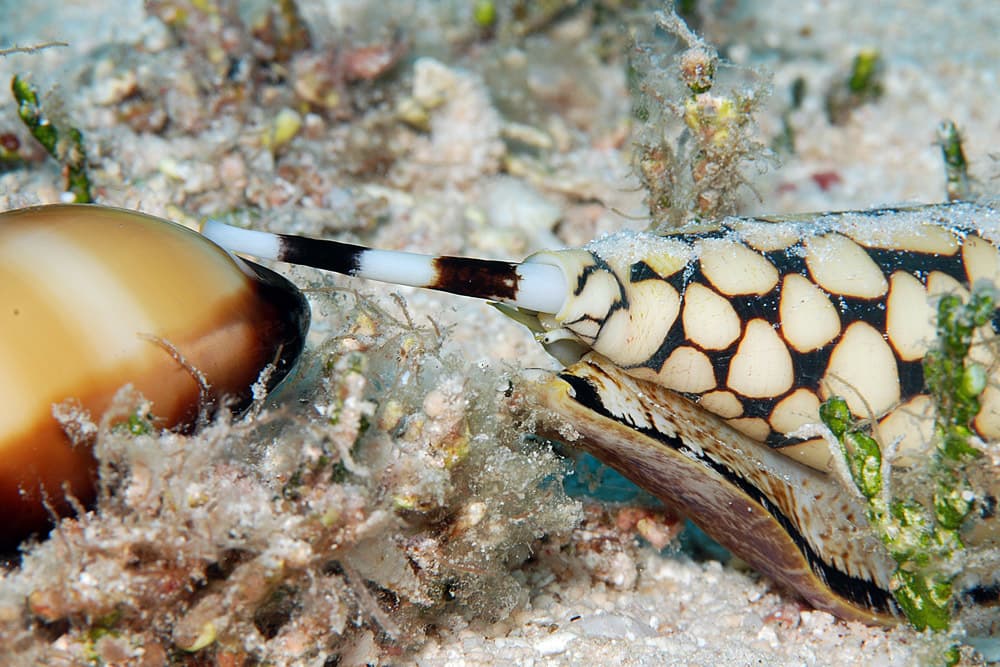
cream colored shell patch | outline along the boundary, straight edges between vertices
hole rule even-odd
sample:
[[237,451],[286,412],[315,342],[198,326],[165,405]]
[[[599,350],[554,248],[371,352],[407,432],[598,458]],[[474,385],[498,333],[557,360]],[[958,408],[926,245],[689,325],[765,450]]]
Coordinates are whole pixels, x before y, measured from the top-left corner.
[[685,292],[683,322],[686,336],[703,349],[712,350],[725,349],[739,337],[741,330],[741,321],[729,301],[707,287],[698,283],[692,283]]
[[888,287],[886,279],[881,269],[862,247],[847,237],[837,234],[809,238],[806,242],[807,252],[806,261],[814,281],[827,292],[847,296],[866,298],[875,298],[883,295]]
[[979,280],[987,281],[994,285],[1000,285],[1000,255],[997,248],[977,236],[970,236],[964,241],[962,255],[969,285],[975,285]]
[[770,422],[773,429],[780,433],[790,433],[805,425],[818,422],[820,401],[814,392],[807,389],[797,389],[777,404],[771,414]]
[[782,333],[790,345],[799,352],[808,352],[819,348],[827,344],[839,335],[841,328],[840,316],[824,292],[812,282],[799,274],[792,274],[785,277],[783,281],[780,308],[780,318]]
[[616,310],[606,318],[593,348],[624,367],[636,365],[648,359],[657,351],[677,317],[680,309],[680,296],[674,288],[662,280],[645,280],[627,285],[626,291],[629,307]]
[[900,386],[896,358],[882,334],[866,322],[855,322],[848,327],[832,353],[827,372],[823,379],[821,393],[824,400],[836,395],[842,396],[855,416],[862,418],[880,415],[900,401]]
[[702,272],[711,283],[724,294],[732,295],[749,294],[763,294],[771,290],[777,283],[779,275],[778,270],[764,256],[735,240],[706,239],[702,242],[700,262]]
[[709,358],[702,352],[692,347],[682,346],[673,351],[661,368],[658,378],[662,385],[676,391],[692,393],[700,393],[713,389],[716,385],[713,366]]
[[770,323],[762,319],[754,319],[746,326],[746,332],[730,365],[727,383],[728,387],[745,396],[756,398],[778,396],[791,388],[794,381],[793,365],[790,352]]
[[743,406],[739,399],[730,391],[714,391],[702,395],[699,404],[706,409],[715,414],[724,418],[735,418],[741,416],[743,412]]
[[900,359],[907,361],[922,359],[935,335],[934,324],[935,312],[930,299],[924,287],[917,278],[903,271],[897,271],[891,276],[889,296],[887,300],[886,330],[889,339]]

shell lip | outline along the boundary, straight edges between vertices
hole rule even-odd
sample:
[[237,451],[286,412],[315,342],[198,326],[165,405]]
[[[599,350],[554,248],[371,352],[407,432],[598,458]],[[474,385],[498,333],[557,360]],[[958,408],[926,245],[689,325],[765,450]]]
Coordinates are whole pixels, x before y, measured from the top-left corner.
[[[877,558],[863,573],[847,568],[811,542],[795,514],[784,507],[774,489],[773,479],[798,469],[803,477],[820,481],[819,473],[789,460],[780,473],[751,460],[771,453],[763,444],[760,450],[748,439],[681,397],[625,375],[600,356],[592,354],[579,363],[533,386],[539,402],[563,416],[576,434],[569,447],[587,451],[664,502],[668,507],[687,517],[718,542],[770,578],[798,594],[815,607],[845,619],[885,625],[897,624],[902,614],[883,582]],[[816,515],[813,521],[830,521],[829,528],[837,529],[834,515]],[[560,442],[568,442],[565,434],[556,429],[545,434]],[[844,529],[850,539],[863,539],[852,526]],[[733,456],[747,458],[747,469],[734,464]],[[655,421],[650,410],[658,406],[665,412]]]
[[[296,368],[304,350],[311,319],[311,310],[308,302],[301,290],[289,280],[275,271],[254,262],[241,258],[235,258],[238,264],[252,272],[255,287],[262,302],[270,305],[273,310],[262,336],[268,347],[278,352],[273,360],[274,371],[267,380],[266,390],[269,394],[285,381]],[[241,397],[234,407],[238,413],[248,406],[250,397]]]

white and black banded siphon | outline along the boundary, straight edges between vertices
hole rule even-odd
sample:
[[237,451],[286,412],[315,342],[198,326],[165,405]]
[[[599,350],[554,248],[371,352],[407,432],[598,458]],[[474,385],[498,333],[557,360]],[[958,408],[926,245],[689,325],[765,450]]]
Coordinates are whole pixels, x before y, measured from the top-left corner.
[[[365,278],[446,291],[506,303],[567,368],[528,385],[533,397],[568,419],[580,435],[580,445],[688,517],[755,568],[799,593],[814,606],[846,619],[891,625],[903,617],[888,588],[895,565],[868,526],[856,493],[831,474],[831,449],[817,429],[819,403],[834,395],[843,396],[857,419],[874,419],[879,439],[898,445],[897,464],[925,454],[932,434],[933,409],[924,387],[922,360],[934,338],[936,303],[942,294],[969,295],[969,285],[1000,285],[1000,211],[985,205],[951,204],[779,218],[734,218],[664,234],[619,233],[590,243],[586,248],[540,252],[519,263],[406,254],[323,240],[244,230],[209,221],[202,232],[227,249]],[[973,427],[984,441],[1000,440],[1000,388],[991,381]],[[963,582],[967,604],[995,604],[998,588],[993,571],[970,574]],[[991,517],[1000,485],[994,480],[976,494],[979,517]],[[996,371],[991,346],[975,344],[973,356]],[[1000,321],[976,333],[981,344],[992,341]],[[993,525],[968,540],[997,540]]]

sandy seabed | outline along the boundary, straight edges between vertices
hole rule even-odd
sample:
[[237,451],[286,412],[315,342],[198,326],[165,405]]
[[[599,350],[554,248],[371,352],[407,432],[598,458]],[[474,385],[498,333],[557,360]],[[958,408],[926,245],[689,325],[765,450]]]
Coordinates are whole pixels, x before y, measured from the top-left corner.
[[[84,131],[96,200],[195,224],[206,216],[224,215],[274,231],[327,235],[392,249],[516,259],[545,248],[579,245],[606,232],[646,227],[643,193],[629,163],[629,104],[622,58],[596,54],[592,7],[573,11],[522,41],[489,40],[469,27],[469,3],[393,3],[391,13],[363,1],[298,3],[313,42],[291,58],[252,74],[253,97],[240,97],[245,58],[278,61],[273,39],[251,39],[219,24],[170,28],[170,9],[187,3],[44,0],[31,4],[0,0],[0,48],[59,40],[69,45],[0,58],[0,80],[27,73],[52,106],[54,118]],[[1000,72],[1000,6],[987,2],[795,2],[772,0],[703,15],[700,29],[733,65],[770,72],[772,93],[756,117],[764,144],[791,127],[795,146],[761,173],[751,167],[739,214],[855,209],[887,204],[938,202],[944,198],[944,172],[935,130],[947,118],[960,127],[977,186],[983,194],[995,193],[998,171],[991,153],[1000,143],[996,96]],[[310,644],[319,630],[309,630],[256,654],[286,664],[565,665],[911,665],[925,662],[935,643],[907,628],[870,628],[810,610],[750,571],[658,552],[615,524],[614,511],[573,530],[580,508],[564,498],[563,533],[552,549],[533,542],[530,564],[510,567],[516,601],[499,620],[483,612],[441,615],[436,626],[399,654],[386,652],[386,618],[379,634],[357,587],[342,594],[356,603],[334,626],[356,628],[336,650]],[[393,318],[405,319],[391,294],[400,294],[414,323],[433,318],[444,357],[464,360],[470,373],[501,378],[517,367],[555,367],[521,327],[477,302],[404,288],[364,285],[296,269],[287,273],[302,285],[358,289]],[[61,169],[32,146],[9,95],[0,101],[0,133],[14,133],[24,146],[25,166],[0,174],[0,205],[5,209],[63,199]],[[852,109],[840,125],[829,122],[825,93],[844,79],[854,56],[868,46],[880,50],[885,71],[881,98]],[[74,664],[92,656],[50,626],[0,635],[26,664]],[[192,656],[93,638],[88,646],[108,664],[194,663]],[[0,620],[23,629],[18,602],[50,578],[27,571],[0,579]],[[428,396],[413,399],[432,424],[450,419],[432,402],[458,400],[448,381],[461,382],[461,365],[451,360]],[[312,339],[317,346],[342,333],[339,306],[319,298]],[[801,106],[791,110],[788,93],[797,78],[806,84]],[[217,663],[242,659],[237,649],[213,654]],[[249,654],[274,639],[257,637],[243,646]],[[549,516],[535,528],[558,533],[556,518]],[[211,72],[221,72],[217,90],[204,90]],[[372,530],[391,542],[392,526]],[[200,609],[188,599],[178,617]],[[628,48],[606,35],[609,48]],[[242,21],[257,6],[246,1]],[[982,660],[966,651],[965,665]]]

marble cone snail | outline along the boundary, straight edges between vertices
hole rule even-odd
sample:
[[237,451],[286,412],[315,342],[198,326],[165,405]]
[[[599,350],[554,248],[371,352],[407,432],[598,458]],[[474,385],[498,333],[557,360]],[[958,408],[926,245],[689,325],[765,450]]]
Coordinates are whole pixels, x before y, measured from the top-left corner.
[[[812,605],[846,619],[892,624],[902,616],[889,588],[893,564],[868,527],[858,498],[830,473],[830,449],[815,430],[821,400],[842,394],[856,418],[873,418],[883,440],[897,443],[902,458],[920,456],[930,438],[931,408],[924,386],[921,361],[934,337],[934,303],[943,293],[968,293],[969,286],[983,281],[1000,286],[1000,212],[987,206],[959,204],[803,216],[798,219],[733,218],[664,235],[621,233],[591,243],[585,248],[537,253],[521,263],[417,255],[372,249],[338,242],[245,230],[209,220],[202,234],[230,251],[330,270],[358,277],[441,290],[500,302],[507,313],[528,326],[566,369],[524,382],[528,395],[568,419],[580,436],[572,445],[583,447],[684,514],[752,566],[805,597]],[[290,365],[299,351],[307,314],[294,287],[236,262],[204,238],[146,216],[94,207],[58,206],[9,213],[0,218],[0,246],[6,249],[5,229],[16,220],[75,219],[81,227],[102,218],[120,225],[164,226],[163,234],[190,246],[188,253],[209,255],[254,286],[281,284],[280,298],[261,298],[250,305],[277,318],[274,329],[299,335],[274,347]],[[1000,439],[1000,390],[990,385],[972,428],[984,441]],[[66,385],[53,394],[28,386],[20,398],[38,412],[90,384]],[[991,572],[966,582],[978,600],[997,587]],[[201,357],[183,351],[220,391],[237,392],[240,387],[215,382]],[[995,506],[998,487],[993,483],[976,499],[977,507]],[[5,365],[16,346],[0,334],[0,354]],[[294,313],[286,322],[272,310],[284,298]],[[5,422],[0,430],[0,448],[12,447],[12,432]],[[122,321],[118,339],[147,330]],[[183,330],[209,339],[216,335],[211,325]],[[248,384],[262,365],[259,358],[244,365]],[[13,318],[5,293],[1,323]],[[4,467],[1,473],[24,480],[25,472]],[[156,333],[182,348],[175,332]],[[978,333],[983,340],[996,334],[996,324]],[[977,539],[996,540],[993,525]],[[115,376],[119,382],[134,381],[124,373]]]
[[[442,290],[501,302],[501,309],[534,331],[538,339],[566,368],[523,383],[527,396],[565,418],[579,437],[570,444],[588,451],[664,501],[755,568],[801,595],[814,606],[845,619],[884,624],[897,623],[903,615],[890,589],[895,565],[868,525],[859,495],[831,472],[831,448],[817,430],[820,403],[833,395],[843,396],[855,418],[873,420],[881,441],[895,444],[900,464],[928,453],[934,414],[924,384],[922,360],[935,338],[936,304],[942,294],[969,295],[970,284],[1000,286],[1000,210],[966,203],[770,219],[731,218],[716,224],[689,226],[668,234],[618,233],[590,243],[586,248],[540,252],[519,263],[402,254],[327,241],[244,230],[209,221],[202,232],[228,249],[366,278]],[[1000,439],[1000,389],[994,381],[986,390],[972,429],[985,441]],[[969,606],[997,600],[997,574],[986,568],[956,582]],[[997,367],[989,344],[1000,326],[998,315],[979,332],[972,356],[989,368]],[[975,501],[978,515],[992,518],[1000,483],[989,479]],[[968,544],[997,542],[995,519],[962,536]]]
[[[51,205],[0,213],[0,404],[0,523],[4,524],[0,545],[6,551],[30,533],[47,527],[50,509],[61,514],[67,511],[67,493],[86,504],[93,498],[96,470],[89,446],[72,444],[53,415],[53,405],[73,398],[97,421],[122,385],[131,384],[154,404],[159,427],[190,426],[209,403],[223,399],[245,404],[262,370],[273,363],[272,386],[286,375],[302,351],[310,310],[300,291],[285,279],[264,267],[235,258],[192,230],[161,219],[129,211],[98,206]],[[211,394],[201,397],[202,386],[179,359],[200,372]]]

